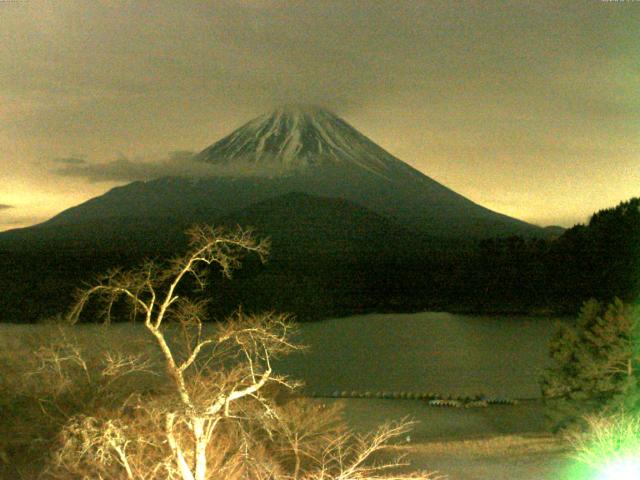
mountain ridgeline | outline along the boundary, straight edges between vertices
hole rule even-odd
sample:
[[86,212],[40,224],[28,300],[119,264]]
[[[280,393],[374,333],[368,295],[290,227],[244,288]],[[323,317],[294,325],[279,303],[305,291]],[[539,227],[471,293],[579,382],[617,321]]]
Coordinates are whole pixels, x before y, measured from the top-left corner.
[[[211,173],[200,177],[167,177],[121,186],[61,213],[39,225],[0,233],[0,321],[31,321],[59,313],[68,306],[74,289],[100,272],[116,266],[131,267],[144,257],[165,258],[186,249],[184,230],[194,223],[254,227],[256,236],[271,236],[273,250],[266,266],[250,258],[231,282],[217,277],[204,294],[211,299],[211,315],[224,315],[241,304],[248,310],[273,309],[292,312],[301,320],[372,311],[411,311],[429,309],[473,311],[523,311],[574,308],[582,295],[563,287],[562,264],[575,253],[575,242],[561,240],[568,234],[535,226],[481,207],[397,159],[335,115],[321,108],[288,106],[256,118],[194,156],[193,160]],[[624,283],[620,288],[630,296],[633,289]],[[568,294],[561,297],[550,292],[550,287]]]
[[544,229],[492,211],[474,203],[414,169],[384,150],[337,116],[321,108],[289,106],[254,119],[196,155],[193,161],[210,166],[211,176],[196,178],[165,178],[118,187],[101,196],[65,211],[48,221],[45,225],[61,225],[105,218],[158,217],[207,221],[218,214],[229,214],[253,203],[293,192],[346,200],[393,219],[414,230],[434,236],[476,238],[511,235],[545,236]]

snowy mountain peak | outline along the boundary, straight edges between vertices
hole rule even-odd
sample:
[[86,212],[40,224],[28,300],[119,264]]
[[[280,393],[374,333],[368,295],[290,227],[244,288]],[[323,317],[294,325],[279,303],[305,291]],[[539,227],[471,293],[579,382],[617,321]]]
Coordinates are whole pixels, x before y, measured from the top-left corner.
[[[191,177],[168,177],[116,187],[105,194],[63,212],[42,225],[47,227],[80,225],[92,231],[95,225],[102,225],[108,230],[112,228],[112,219],[120,218],[122,231],[136,228],[152,218],[175,219],[174,225],[217,221],[223,216],[259,202],[294,192],[300,192],[314,196],[345,200],[397,221],[412,229],[450,238],[475,236],[480,237],[535,233],[538,228],[479,206],[391,155],[334,114],[322,108],[313,106],[287,105],[254,119],[195,156],[195,160],[204,162],[207,175],[195,179]],[[296,201],[289,199],[288,204],[295,206]]]
[[329,165],[346,165],[359,167],[384,177],[393,164],[402,163],[334,114],[319,106],[294,104],[282,106],[269,113],[255,118],[216,143],[205,149],[196,156],[198,160],[209,163],[224,165],[248,163],[276,167],[282,171],[283,166],[286,171]]

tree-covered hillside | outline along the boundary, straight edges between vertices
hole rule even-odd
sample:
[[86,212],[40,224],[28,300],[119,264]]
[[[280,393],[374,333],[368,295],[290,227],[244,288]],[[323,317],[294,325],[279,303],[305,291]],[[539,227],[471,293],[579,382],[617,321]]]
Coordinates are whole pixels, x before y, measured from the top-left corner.
[[[206,292],[214,315],[226,314],[241,305],[252,311],[273,310],[292,312],[300,321],[365,312],[401,312],[425,310],[442,310],[476,313],[575,313],[584,300],[592,297],[608,303],[616,296],[631,304],[640,294],[640,198],[635,198],[594,214],[588,224],[575,226],[554,239],[535,239],[515,236],[480,240],[432,237],[412,230],[394,220],[349,201],[296,193],[292,193],[252,204],[226,216],[212,216],[210,223],[231,226],[255,227],[255,235],[272,239],[271,255],[266,265],[249,261],[231,283],[214,274]],[[174,256],[186,247],[181,232],[187,227],[166,216],[162,223],[146,224],[143,218],[120,231],[105,225],[95,225],[89,234],[47,236],[44,242],[21,242],[0,244],[0,320],[24,322],[56,314],[68,307],[74,289],[108,268],[129,266],[145,256],[159,258]]]

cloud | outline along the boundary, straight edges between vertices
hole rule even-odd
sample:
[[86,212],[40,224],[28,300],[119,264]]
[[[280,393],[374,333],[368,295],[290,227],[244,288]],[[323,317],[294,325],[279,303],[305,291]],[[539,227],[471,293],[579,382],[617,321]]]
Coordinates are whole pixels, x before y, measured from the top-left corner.
[[14,229],[27,227],[45,221],[48,217],[45,215],[26,215],[18,215],[14,217],[10,216],[8,218],[0,217],[0,232]]
[[87,163],[85,157],[67,157],[63,158],[54,158],[53,162],[62,164],[67,165],[83,165]]
[[90,182],[130,182],[138,180],[144,181],[168,176],[193,177],[234,176],[239,175],[248,176],[272,176],[280,173],[271,166],[266,167],[247,162],[234,162],[234,165],[214,165],[194,160],[194,152],[188,151],[175,151],[169,153],[165,158],[157,160],[142,159],[138,158],[133,160],[121,155],[115,160],[108,162],[94,163],[87,161],[67,163],[63,166],[50,170],[59,176],[81,178]]
[[30,213],[26,213],[24,208],[14,205],[4,204],[0,204],[0,232],[7,230],[28,226],[45,220],[47,216],[41,215],[34,215]]
[[[87,188],[87,182],[128,181],[210,168],[162,159],[119,158],[99,165],[96,159],[112,159],[112,152],[163,152],[173,148],[203,148],[246,121],[280,103],[299,102],[326,105],[400,158],[466,196],[478,191],[492,191],[492,198],[504,197],[516,185],[545,201],[545,212],[567,204],[592,209],[573,194],[596,184],[612,186],[600,200],[607,204],[637,193],[640,97],[637,70],[637,2],[452,2],[446,1],[296,2],[217,0],[194,2],[20,2],[20,7],[2,16],[0,39],[11,48],[0,49],[0,100],[6,119],[0,129],[0,175],[14,176],[19,169],[36,183],[52,182],[52,192],[62,190],[55,183],[64,178],[73,179],[72,191]],[[58,173],[49,178],[39,170],[37,151],[65,157],[66,152],[91,152],[89,157],[60,158],[48,167]],[[552,196],[549,185],[558,185]]]
[[138,180],[147,180],[164,176],[182,175],[186,176],[206,174],[206,165],[197,172],[198,166],[191,159],[193,152],[172,152],[165,158],[153,161],[138,159],[132,160],[123,155],[112,161],[98,163],[90,162],[83,158],[66,158],[53,160],[54,163],[63,165],[50,170],[60,176],[82,178],[92,182],[126,182]]

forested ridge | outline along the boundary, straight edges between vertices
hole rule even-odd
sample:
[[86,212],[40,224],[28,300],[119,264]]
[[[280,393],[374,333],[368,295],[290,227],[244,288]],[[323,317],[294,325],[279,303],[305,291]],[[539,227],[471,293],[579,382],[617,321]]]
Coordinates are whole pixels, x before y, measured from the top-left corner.
[[[386,218],[346,201],[291,194],[282,201],[272,200],[216,220],[218,224],[254,226],[256,235],[272,237],[271,254],[267,263],[249,261],[231,282],[214,274],[204,294],[209,298],[212,316],[224,315],[242,304],[249,311],[273,310],[291,312],[301,321],[366,312],[403,312],[429,310],[476,313],[576,313],[584,300],[594,298],[607,302],[617,296],[626,302],[635,302],[640,292],[640,198],[634,198],[617,206],[596,212],[587,224],[578,224],[553,239],[529,238],[517,236],[480,240],[442,239],[411,231]],[[124,249],[99,250],[83,247],[68,249],[15,251],[5,248],[0,254],[0,321],[31,322],[63,312],[71,301],[74,289],[110,268],[132,266],[143,255],[154,258],[172,257],[185,245],[168,237],[167,243],[128,245]],[[299,208],[291,209],[293,199]]]

